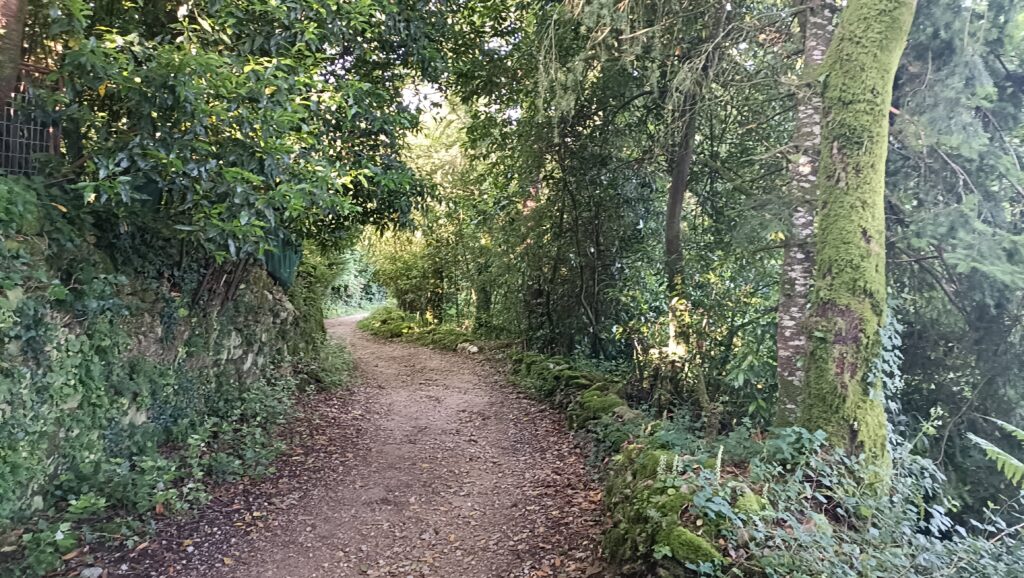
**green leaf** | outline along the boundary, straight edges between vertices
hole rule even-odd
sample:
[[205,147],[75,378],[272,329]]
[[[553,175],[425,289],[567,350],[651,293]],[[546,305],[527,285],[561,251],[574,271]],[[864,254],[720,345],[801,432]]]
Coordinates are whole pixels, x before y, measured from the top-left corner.
[[996,463],[997,469],[1003,473],[1012,484],[1019,485],[1024,477],[1024,464],[1008,453],[990,442],[971,433],[967,433],[967,437],[974,443],[985,450],[987,457]]
[[205,19],[200,16],[196,15],[196,19],[200,26],[208,33],[212,33],[212,28],[209,22]]
[[995,418],[988,417],[989,420],[997,424],[1005,431],[1024,444],[1024,431],[1010,424]]

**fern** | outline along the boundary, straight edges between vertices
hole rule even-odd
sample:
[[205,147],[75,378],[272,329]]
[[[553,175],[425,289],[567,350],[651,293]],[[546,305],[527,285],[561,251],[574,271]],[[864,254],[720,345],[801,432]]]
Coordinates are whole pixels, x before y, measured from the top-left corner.
[[[996,463],[997,469],[1003,473],[1012,484],[1021,486],[1021,481],[1024,477],[1024,464],[1013,456],[990,442],[971,433],[967,433],[968,438],[984,450],[988,458]],[[1024,431],[999,421],[999,424],[1016,438],[1024,443]]]
[[989,417],[988,419],[992,421],[1001,427],[1005,431],[1024,444],[1024,430],[1016,427],[1010,424],[997,419]]

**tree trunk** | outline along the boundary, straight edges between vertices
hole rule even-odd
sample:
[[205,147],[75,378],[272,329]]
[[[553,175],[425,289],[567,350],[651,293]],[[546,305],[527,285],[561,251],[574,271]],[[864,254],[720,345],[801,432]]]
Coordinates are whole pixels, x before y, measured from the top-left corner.
[[679,290],[682,284],[682,209],[686,191],[688,187],[695,154],[695,143],[698,123],[697,115],[706,84],[710,81],[717,62],[720,42],[729,8],[728,2],[722,2],[713,16],[704,41],[708,44],[707,52],[701,65],[697,79],[685,96],[682,106],[685,117],[678,146],[671,163],[671,177],[666,208],[665,239],[665,269],[668,297],[668,352],[671,357],[678,358],[684,356],[683,346],[678,337],[679,326],[687,304],[679,300]]
[[0,0],[0,103],[6,101],[15,90],[17,78],[22,60],[22,46],[27,4],[27,0]]
[[490,286],[491,280],[487,273],[490,268],[490,261],[478,261],[475,267],[474,277],[475,283],[474,293],[475,297],[474,322],[474,331],[484,335],[489,335],[491,328],[491,314],[493,299],[493,293]]
[[791,218],[791,235],[785,250],[780,282],[780,298],[778,306],[777,359],[779,398],[776,422],[780,425],[791,425],[797,421],[804,384],[804,364],[807,351],[808,336],[806,322],[814,259],[812,241],[814,226],[814,206],[817,200],[818,151],[821,145],[821,87],[818,76],[834,31],[835,6],[826,0],[804,0],[802,21],[803,41],[803,67],[796,95],[796,123],[791,147],[793,158],[789,167],[789,196],[795,204]]
[[682,270],[681,227],[682,208],[694,157],[694,149],[697,126],[697,110],[698,95],[692,91],[685,96],[684,106],[687,111],[678,149],[675,154],[668,194],[666,216],[665,253],[665,267],[669,296],[675,296],[681,283],[680,275]]
[[683,202],[690,179],[690,169],[693,165],[693,146],[697,131],[697,94],[691,92],[686,95],[683,106],[687,109],[686,120],[683,124],[683,133],[679,141],[679,149],[672,164],[672,180],[669,184],[669,197],[665,218],[665,274],[669,284],[669,294],[674,296],[681,282],[679,276],[683,268],[682,228],[683,224]]
[[881,384],[867,379],[870,368],[881,352],[880,331],[886,304],[884,197],[889,112],[895,72],[906,41],[914,11],[914,0],[849,0],[824,64],[823,123],[819,178],[820,209],[815,233],[816,255],[806,393],[800,409],[799,423],[810,430],[824,430],[832,443],[850,452],[863,453],[869,463],[887,471],[890,465],[886,421],[881,398]]
[[685,96],[682,105],[684,123],[677,148],[671,162],[671,177],[666,208],[665,261],[665,269],[670,299],[674,297],[681,283],[682,257],[681,242],[682,238],[681,223],[683,201],[688,187],[695,152],[694,148],[697,129],[697,112],[706,85],[710,80],[717,63],[720,39],[729,9],[728,2],[722,2],[715,14],[711,15],[707,35],[704,40],[709,46],[694,83]]

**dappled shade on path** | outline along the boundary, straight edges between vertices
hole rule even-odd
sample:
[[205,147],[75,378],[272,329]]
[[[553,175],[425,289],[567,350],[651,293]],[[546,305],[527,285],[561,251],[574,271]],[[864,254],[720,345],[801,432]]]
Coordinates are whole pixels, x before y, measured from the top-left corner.
[[281,461],[279,473],[246,493],[224,500],[223,508],[248,510],[240,525],[228,519],[225,529],[205,527],[208,537],[195,540],[191,559],[158,562],[150,571],[165,573],[175,565],[175,576],[228,577],[436,576],[450,578],[534,576],[597,576],[602,572],[597,553],[601,521],[599,489],[588,476],[582,454],[562,424],[564,418],[530,400],[502,380],[493,365],[471,357],[376,339],[355,331],[355,317],[328,321],[330,335],[350,343],[360,377],[353,391],[325,395],[309,406],[296,427],[308,429]]

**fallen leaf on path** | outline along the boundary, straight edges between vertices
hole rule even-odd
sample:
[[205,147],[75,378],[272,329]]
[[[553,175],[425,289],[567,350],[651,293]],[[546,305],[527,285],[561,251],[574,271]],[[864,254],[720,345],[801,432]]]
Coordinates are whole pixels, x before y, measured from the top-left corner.
[[84,548],[78,548],[66,554],[61,557],[62,560],[67,561],[72,559],[78,556],[84,552]]

